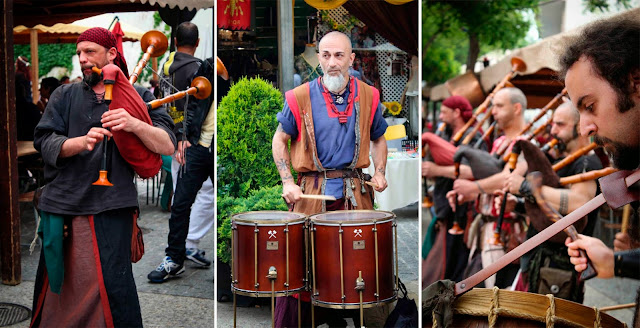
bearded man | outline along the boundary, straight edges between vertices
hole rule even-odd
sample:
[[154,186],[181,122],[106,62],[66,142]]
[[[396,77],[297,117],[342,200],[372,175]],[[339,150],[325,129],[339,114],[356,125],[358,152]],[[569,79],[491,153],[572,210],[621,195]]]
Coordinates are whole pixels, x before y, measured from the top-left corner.
[[[387,156],[387,145],[384,136],[387,126],[382,114],[384,107],[381,103],[378,90],[349,75],[349,70],[355,58],[349,38],[343,33],[335,31],[327,34],[320,40],[318,56],[324,75],[287,92],[283,110],[277,114],[279,125],[273,137],[272,146],[273,157],[283,182],[283,197],[287,203],[293,204],[293,211],[309,215],[332,210],[360,210],[373,209],[373,188],[363,183],[370,178],[361,171],[370,165],[369,154],[370,146],[376,173],[370,179],[379,193],[387,187],[385,172]],[[297,312],[297,301],[290,298],[279,298],[276,307],[276,326],[297,326],[297,321],[289,322],[284,318],[298,318],[295,314],[288,314],[289,310]],[[321,201],[301,198],[302,193],[335,196],[336,201]],[[290,168],[291,164],[298,173],[297,184],[293,178]],[[321,319],[330,319],[330,315],[316,315]],[[310,297],[306,294],[302,299],[308,302]],[[331,327],[342,323],[330,323]],[[290,152],[287,145],[291,141]]]
[[[134,168],[123,158],[124,154],[112,139],[105,143],[101,142],[117,131],[126,131],[140,139],[144,147],[154,153],[172,155],[176,146],[172,120],[162,108],[148,112],[153,125],[135,118],[124,108],[109,109],[105,99],[105,84],[100,76],[92,71],[92,67],[102,68],[110,64],[117,65],[128,78],[128,70],[122,55],[117,51],[115,37],[105,28],[91,28],[82,33],[77,40],[77,53],[84,76],[84,82],[62,85],[53,92],[42,117],[35,131],[34,146],[41,154],[45,164],[44,171],[47,182],[39,202],[41,214],[40,233],[44,240],[34,291],[32,327],[142,327],[139,302],[132,270],[132,239],[138,208],[137,192],[134,182]],[[96,181],[103,162],[103,152],[104,159],[113,187],[91,185]]]

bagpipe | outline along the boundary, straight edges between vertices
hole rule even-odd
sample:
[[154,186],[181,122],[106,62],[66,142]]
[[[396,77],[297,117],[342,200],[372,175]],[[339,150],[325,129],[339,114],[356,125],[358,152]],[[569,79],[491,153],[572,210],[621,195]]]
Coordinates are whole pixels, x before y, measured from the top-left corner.
[[[113,64],[109,64],[101,68],[93,67],[92,71],[100,75],[105,85],[105,93],[104,100],[110,109],[123,108],[133,117],[147,124],[153,125],[148,111],[170,102],[191,95],[199,99],[206,99],[211,93],[211,84],[205,77],[198,77],[194,78],[189,89],[158,99],[145,103],[133,86],[142,70],[146,65],[150,57],[157,57],[165,53],[168,47],[167,37],[160,31],[149,31],[144,34],[140,42],[144,54],[128,80],[125,75],[119,67]],[[121,155],[141,178],[149,178],[155,176],[159,171],[162,165],[162,160],[160,155],[149,150],[135,133],[123,131],[112,131],[114,141],[117,145]],[[107,179],[106,158],[107,154],[106,149],[107,138],[103,138],[104,152],[99,178],[92,185],[113,186]]]
[[478,122],[473,129],[459,145],[467,145],[482,125],[490,116],[487,110],[490,106],[493,98],[497,92],[506,87],[514,87],[509,81],[516,76],[518,72],[524,72],[526,69],[526,64],[520,57],[514,57],[511,59],[512,69],[496,86],[493,90],[478,107],[474,112],[469,120],[465,124],[452,138],[450,142],[443,139],[438,135],[430,132],[423,133],[422,138],[422,142],[423,146],[427,145],[431,151],[431,156],[436,164],[444,166],[449,166],[454,164],[453,156],[458,149],[457,145],[464,134],[478,119],[478,115],[485,114],[481,121]]
[[[540,172],[541,176],[541,184],[553,188],[557,188],[571,184],[576,183],[594,180],[609,175],[618,171],[618,170],[611,167],[605,167],[604,169],[585,172],[571,176],[560,178],[557,173],[559,170],[568,165],[597,147],[596,143],[591,143],[577,150],[557,163],[552,165],[547,156],[536,146],[525,140],[520,140],[517,144],[521,149],[523,155],[528,164],[528,172]],[[525,201],[525,211],[530,218],[532,226],[538,231],[542,231],[554,222],[555,215],[551,215],[551,212],[540,207],[538,202]],[[563,243],[566,236],[559,234],[550,239],[552,242]],[[586,220],[581,220],[576,223],[577,230],[580,231],[586,226]]]

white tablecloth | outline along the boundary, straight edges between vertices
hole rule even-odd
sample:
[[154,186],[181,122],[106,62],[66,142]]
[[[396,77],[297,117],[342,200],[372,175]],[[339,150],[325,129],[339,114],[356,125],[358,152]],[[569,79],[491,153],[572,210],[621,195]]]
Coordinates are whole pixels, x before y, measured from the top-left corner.
[[[375,200],[378,206],[378,210],[390,211],[399,208],[401,208],[416,202],[419,200],[419,182],[420,158],[412,158],[403,153],[391,153],[387,161],[386,176],[388,187],[381,193],[375,192]],[[375,172],[373,162],[372,162],[368,169],[368,173],[373,176]]]

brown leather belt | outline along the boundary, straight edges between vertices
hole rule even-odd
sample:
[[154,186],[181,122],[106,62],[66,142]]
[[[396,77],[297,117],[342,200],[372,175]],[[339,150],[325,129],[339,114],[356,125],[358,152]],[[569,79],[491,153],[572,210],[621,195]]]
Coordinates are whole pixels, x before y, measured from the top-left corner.
[[540,232],[494,262],[463,281],[459,282],[455,285],[455,295],[460,295],[470,290],[475,286],[488,278],[507,265],[574,223],[602,205],[606,202],[614,209],[638,199],[638,190],[630,187],[640,180],[640,170],[635,171],[619,171],[599,179],[602,193],[569,214],[560,220]]
[[346,178],[360,178],[362,175],[362,169],[348,170],[341,170],[335,169],[337,170],[329,170],[322,172],[315,171],[305,172],[299,172],[303,176],[311,176],[315,177],[322,176],[327,179]]

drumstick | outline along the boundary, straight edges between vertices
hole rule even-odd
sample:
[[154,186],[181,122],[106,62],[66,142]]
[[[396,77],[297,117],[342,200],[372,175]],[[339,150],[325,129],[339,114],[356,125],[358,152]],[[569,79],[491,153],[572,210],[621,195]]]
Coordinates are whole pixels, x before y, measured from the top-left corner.
[[365,181],[365,185],[366,184],[375,188],[378,188],[378,185],[374,183],[369,181]]
[[621,232],[626,234],[628,229],[628,225],[630,216],[631,205],[629,204],[628,204],[624,206],[622,216],[621,228]]
[[628,303],[626,304],[614,305],[612,306],[602,307],[598,310],[602,312],[603,312],[615,310],[628,308],[635,307],[636,305],[636,303]]
[[327,195],[316,195],[302,194],[300,197],[304,199],[326,200],[329,201],[334,201],[337,199],[333,196]]

